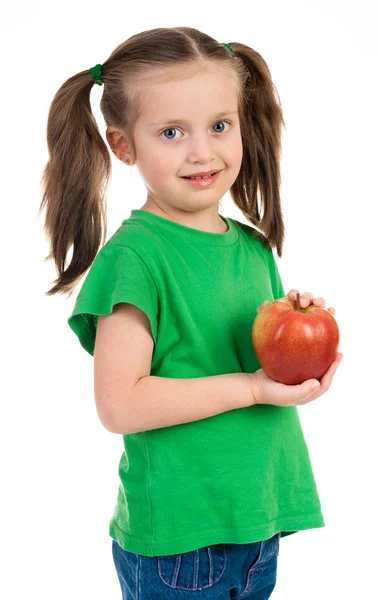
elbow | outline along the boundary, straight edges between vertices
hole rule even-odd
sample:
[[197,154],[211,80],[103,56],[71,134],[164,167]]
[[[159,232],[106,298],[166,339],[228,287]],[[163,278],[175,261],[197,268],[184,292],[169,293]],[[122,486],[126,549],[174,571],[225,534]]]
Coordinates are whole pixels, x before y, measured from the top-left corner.
[[130,421],[127,408],[128,404],[125,398],[115,397],[114,393],[113,395],[108,394],[104,395],[95,390],[95,402],[97,414],[100,421],[104,428],[111,433],[123,435],[131,432],[128,426],[126,427],[125,421],[129,422]]
[[122,435],[128,434],[132,432],[128,427],[125,427],[125,425],[116,413],[113,411],[108,412],[105,414],[97,409],[97,413],[100,421],[104,428],[111,433]]
[[116,434],[121,434],[121,431],[120,431],[115,427],[109,424],[105,423],[102,420],[101,422],[103,426],[108,432]]
[[105,429],[111,433],[122,435],[128,434],[133,432],[127,427],[126,427],[120,423],[120,420],[115,417],[111,418],[100,418],[100,420]]
[[[113,394],[111,396],[111,401],[109,401],[109,396],[105,398],[99,395],[95,395],[96,407],[98,416],[102,424],[105,428],[109,432],[121,435],[136,433],[141,430],[136,427],[134,412],[131,407],[133,406],[131,391],[126,395]],[[135,385],[131,388],[134,389]]]

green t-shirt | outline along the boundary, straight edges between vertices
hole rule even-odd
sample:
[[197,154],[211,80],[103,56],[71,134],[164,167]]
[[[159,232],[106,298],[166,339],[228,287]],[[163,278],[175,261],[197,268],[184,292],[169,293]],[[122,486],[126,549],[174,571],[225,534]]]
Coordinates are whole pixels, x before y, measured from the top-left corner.
[[[220,543],[246,544],[266,539],[281,531],[281,537],[297,531],[325,526],[308,451],[296,406],[252,405],[188,423],[123,435],[123,450],[119,464],[120,481],[117,499],[108,533],[126,550],[147,556],[173,555]],[[110,314],[116,302],[132,303],[145,312],[149,319],[154,340],[151,375],[175,378],[195,378],[238,372],[253,372],[260,368],[252,346],[251,332],[257,306],[265,300],[274,300],[285,295],[272,250],[264,246],[261,234],[250,226],[220,215],[230,228],[224,233],[210,233],[191,228],[142,210],[132,210],[129,217],[99,251],[85,279],[68,322],[84,349],[93,356],[98,315]]]

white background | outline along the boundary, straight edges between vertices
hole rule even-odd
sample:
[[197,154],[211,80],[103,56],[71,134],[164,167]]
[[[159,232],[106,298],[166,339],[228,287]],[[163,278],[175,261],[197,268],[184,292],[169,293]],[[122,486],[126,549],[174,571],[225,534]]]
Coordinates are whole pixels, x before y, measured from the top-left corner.
[[[322,296],[335,308],[341,336],[339,349],[345,356],[328,393],[299,409],[325,517],[326,528],[307,530],[282,539],[274,600],[377,599],[376,578],[378,526],[376,412],[377,399],[377,211],[377,21],[373,14],[373,2],[324,0],[315,3],[252,1],[217,5],[194,1],[184,4],[108,2],[102,5],[91,2],[21,2],[2,10],[0,33],[1,55],[1,242],[2,302],[1,475],[0,548],[2,552],[0,594],[4,600],[31,598],[41,600],[120,600],[121,594],[112,558],[108,524],[114,508],[118,486],[118,462],[123,449],[122,437],[106,431],[97,417],[93,394],[93,359],[82,348],[67,324],[81,282],[72,298],[44,295],[57,275],[52,262],[43,262],[49,251],[38,209],[41,199],[40,178],[48,157],[45,131],[49,105],[58,88],[73,74],[105,61],[114,47],[135,33],[157,27],[190,26],[201,29],[221,42],[242,42],[255,48],[266,59],[281,99],[286,127],[283,134],[282,201],[286,232],[283,257],[277,260],[286,292],[293,287]],[[134,208],[141,208],[147,194],[136,167],[131,169],[113,157],[113,175],[108,191],[108,239]],[[98,106],[104,87],[93,85],[91,105],[103,136],[106,128]],[[228,194],[223,199],[221,214],[246,222]]]

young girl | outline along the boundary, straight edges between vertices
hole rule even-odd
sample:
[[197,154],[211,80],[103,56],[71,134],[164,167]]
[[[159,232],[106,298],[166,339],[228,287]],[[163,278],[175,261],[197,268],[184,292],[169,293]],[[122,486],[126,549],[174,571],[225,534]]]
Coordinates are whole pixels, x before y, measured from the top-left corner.
[[[262,371],[252,348],[251,331],[255,315],[265,303],[286,296],[272,251],[274,246],[281,257],[284,234],[279,192],[282,113],[280,102],[264,59],[254,49],[242,44],[224,44],[193,28],[157,28],[135,35],[116,48],[106,62],[72,76],[60,87],[50,107],[47,134],[50,158],[44,172],[46,224],[59,277],[48,294],[71,292],[78,280],[89,269],[68,322],[84,349],[94,357],[95,402],[99,417],[105,429],[123,436],[118,497],[109,528],[115,566],[125,600],[166,600],[186,598],[266,600],[275,586],[279,538],[325,524],[297,408],[326,393],[341,359],[340,352],[323,378],[288,387],[272,380]],[[111,172],[111,157],[92,115],[89,97],[93,82],[104,85],[101,108],[107,126],[106,138],[114,154],[128,165],[137,164],[147,190],[146,203],[134,211],[99,250],[103,225],[106,233],[103,187]],[[251,226],[218,213],[220,200],[227,190]],[[325,300],[307,292],[301,296],[301,307],[314,303],[325,308]],[[65,270],[66,255],[72,243],[73,255]],[[287,296],[294,300],[298,290],[292,289]]]

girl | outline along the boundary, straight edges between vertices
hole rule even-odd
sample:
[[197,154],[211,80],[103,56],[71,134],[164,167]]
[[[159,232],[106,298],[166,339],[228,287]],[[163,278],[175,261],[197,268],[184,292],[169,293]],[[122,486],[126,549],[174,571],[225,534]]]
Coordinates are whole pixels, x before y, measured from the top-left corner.
[[[324,519],[297,408],[326,393],[341,359],[340,352],[324,377],[291,387],[272,381],[259,367],[250,338],[255,313],[266,303],[285,295],[272,250],[282,255],[284,229],[279,192],[282,113],[280,102],[264,58],[244,44],[222,44],[194,28],[156,28],[133,36],[116,48],[105,63],[79,73],[63,83],[50,106],[47,135],[50,158],[43,175],[45,188],[41,208],[46,204],[46,226],[59,276],[49,294],[70,293],[83,273],[90,267],[68,322],[84,349],[94,357],[95,402],[99,417],[106,430],[122,435],[124,448],[119,465],[120,484],[114,512],[109,525],[114,561],[124,599],[165,600],[187,598],[264,600],[270,597],[276,582],[277,558],[280,538],[302,530],[324,526]],[[105,85],[100,107],[107,125],[106,138],[115,156],[130,165],[137,164],[147,190],[146,203],[134,211],[100,249],[102,229],[106,238],[103,186],[111,175],[111,157],[92,115],[89,97],[93,82]],[[221,198],[228,191],[251,226],[218,213]],[[313,303],[325,308],[325,300],[307,292],[300,299],[303,307]],[[71,243],[74,249],[69,267],[63,267]],[[287,296],[294,300],[298,290],[292,289]]]

